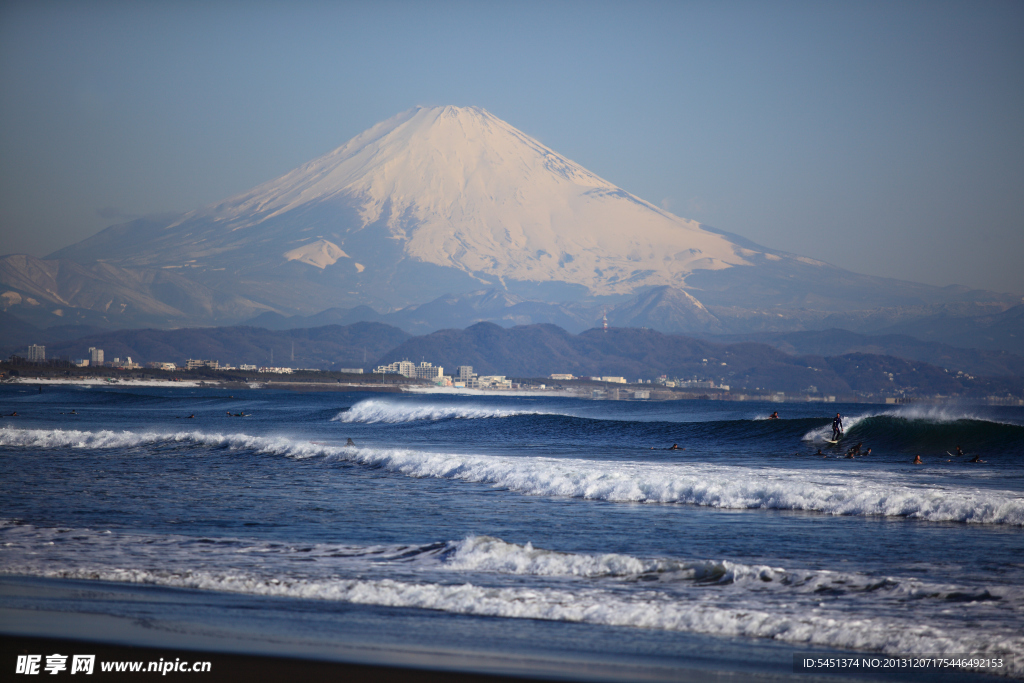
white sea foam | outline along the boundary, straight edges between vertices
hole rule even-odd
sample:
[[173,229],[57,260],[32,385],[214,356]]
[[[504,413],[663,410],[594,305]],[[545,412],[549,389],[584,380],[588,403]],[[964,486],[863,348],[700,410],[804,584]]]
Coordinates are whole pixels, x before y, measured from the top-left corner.
[[[437,610],[459,614],[550,620],[779,639],[788,642],[900,654],[1024,652],[1024,638],[1018,629],[1024,591],[1013,585],[972,586],[940,585],[911,578],[739,564],[723,560],[692,561],[624,555],[560,552],[483,537],[414,546],[299,544],[241,539],[112,533],[86,529],[42,528],[0,521],[0,573],[137,583],[248,594]],[[1024,671],[1018,663],[1011,673],[1020,676]]]
[[[915,579],[871,576],[867,574],[821,570],[792,570],[766,565],[750,565],[724,560],[685,560],[673,558],[644,558],[618,553],[589,554],[558,551],[511,543],[489,536],[471,536],[460,541],[448,541],[417,545],[347,545],[327,543],[268,542],[241,538],[198,538],[171,534],[157,536],[86,529],[48,528],[0,520],[3,567],[14,559],[34,556],[41,564],[20,568],[34,574],[52,564],[133,565],[135,570],[148,570],[163,566],[193,567],[234,566],[257,562],[261,570],[297,576],[295,557],[302,557],[304,571],[331,574],[348,571],[362,573],[442,571],[446,573],[602,579],[635,583],[638,578],[661,585],[735,585],[758,591],[773,589],[802,594],[875,592],[906,598],[945,598],[951,594],[968,595],[982,591],[961,586],[930,584]],[[984,589],[1004,603],[1024,609],[1024,588],[1001,585]]]
[[478,406],[415,403],[409,402],[392,402],[373,399],[369,399],[360,402],[335,416],[332,420],[350,423],[398,423],[424,420],[497,418],[536,413],[527,411]]
[[411,476],[444,478],[491,484],[530,495],[560,496],[623,502],[681,503],[721,508],[807,510],[836,515],[873,515],[920,518],[925,520],[1024,525],[1024,497],[1009,491],[979,491],[967,487],[907,486],[886,473],[872,472],[871,477],[773,468],[760,469],[702,464],[664,464],[528,457],[481,456],[425,452],[399,449],[343,449],[333,457],[385,468]]
[[4,427],[0,429],[0,446],[10,446],[34,448],[75,448],[90,449],[129,448],[153,444],[170,443],[198,444],[215,447],[248,448],[264,450],[261,446],[282,447],[292,440],[235,434],[226,435],[205,433],[196,431],[158,432],[141,432],[105,430],[91,431],[56,429],[17,429]]
[[905,517],[927,520],[993,524],[1024,525],[1024,497],[1012,491],[981,490],[965,485],[908,485],[903,476],[873,470],[870,474],[835,473],[781,468],[755,468],[725,465],[588,460],[565,458],[473,455],[400,449],[381,449],[332,446],[281,437],[180,432],[170,434],[64,430],[20,430],[5,428],[0,429],[0,445],[46,448],[62,447],[85,448],[128,447],[159,443],[192,443],[209,447],[238,449],[296,458],[323,457],[378,467],[412,477],[428,477],[489,484],[525,494],[626,502],[677,503],[731,509],[770,509],[814,511],[834,515],[859,515]]
[[928,599],[946,600],[953,597],[962,602],[974,600],[998,600],[1005,609],[1016,612],[1024,611],[1024,588],[1014,585],[967,586],[929,582],[914,578],[871,575],[860,572],[840,572],[828,570],[793,570],[765,565],[751,565],[724,560],[683,560],[671,558],[641,558],[617,553],[593,554],[563,552],[510,543],[494,537],[474,536],[458,542],[450,542],[451,549],[431,556],[431,561],[440,556],[446,569],[518,575],[598,579],[645,580],[645,585],[659,587],[668,584],[730,585],[759,593],[772,591],[817,599],[818,595],[872,594],[872,599],[882,596],[889,601],[923,600]]
[[[824,442],[832,438],[832,426],[829,424],[824,426],[814,429],[806,433],[802,438],[803,441],[818,442]],[[872,413],[859,416],[843,416],[843,421],[844,431],[848,432],[858,423],[863,420],[884,413]]]
[[[453,544],[453,552],[446,554],[445,567],[449,569],[519,575],[565,577],[634,579],[657,580],[661,582],[687,582],[727,584],[752,580],[759,584],[775,581],[777,585],[808,584],[807,577],[792,581],[785,570],[764,565],[747,565],[726,561],[706,560],[688,561],[664,558],[639,558],[618,553],[586,554],[564,552],[535,548],[532,544],[520,545],[485,536],[473,536]],[[840,581],[852,586],[858,583],[845,576]]]
[[946,405],[929,405],[911,404],[884,411],[878,414],[903,418],[909,420],[917,420],[935,423],[948,423],[967,420],[1013,425],[1014,423],[995,420],[990,417],[982,416],[959,407]]
[[[41,574],[48,577],[104,580],[292,598],[338,601],[360,604],[437,610],[450,613],[507,618],[539,619],[605,625],[775,639],[793,643],[901,654],[924,652],[942,654],[1024,653],[1024,638],[1020,634],[982,630],[865,614],[848,617],[823,608],[767,604],[759,609],[750,605],[731,606],[714,599],[677,600],[655,591],[644,590],[631,593],[588,587],[565,590],[554,588],[487,587],[468,583],[449,584],[392,580],[267,578],[242,572],[192,571],[186,572],[81,567],[47,570]],[[1020,664],[1014,663],[1010,675],[1022,676]]]

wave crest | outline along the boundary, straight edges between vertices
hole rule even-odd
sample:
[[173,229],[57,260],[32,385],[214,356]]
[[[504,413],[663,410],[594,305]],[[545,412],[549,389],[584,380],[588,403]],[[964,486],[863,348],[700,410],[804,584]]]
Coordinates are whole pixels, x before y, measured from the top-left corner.
[[[691,599],[678,599],[648,591],[632,594],[592,587],[570,589],[479,586],[468,582],[453,584],[387,579],[283,579],[236,571],[203,570],[184,572],[120,568],[63,568],[40,572],[42,576],[149,584],[194,589],[383,606],[436,610],[448,613],[505,618],[534,619],[733,636],[768,638],[793,643],[898,654],[925,652],[937,654],[1022,652],[1024,640],[1019,634],[943,626],[878,615],[843,617],[830,611],[809,609],[804,605],[759,605]],[[1021,677],[1022,666],[1010,657],[1010,675]]]
[[169,434],[119,432],[84,432],[73,430],[19,430],[0,428],[0,445],[40,447],[110,448],[166,443],[189,443],[208,447],[238,449],[295,458],[324,457],[381,468],[410,477],[428,477],[488,484],[525,494],[626,502],[674,503],[733,509],[768,509],[813,511],[833,515],[882,516],[988,524],[1024,525],[1024,497],[1010,491],[980,490],[970,486],[909,486],[900,474],[873,472],[868,476],[777,468],[760,470],[736,466],[700,464],[673,464],[538,457],[471,455],[398,449],[362,448],[326,445],[280,437],[184,432]]
[[400,423],[427,420],[500,418],[521,415],[538,414],[534,412],[474,406],[391,402],[373,399],[369,399],[360,402],[335,416],[332,420],[349,423]]

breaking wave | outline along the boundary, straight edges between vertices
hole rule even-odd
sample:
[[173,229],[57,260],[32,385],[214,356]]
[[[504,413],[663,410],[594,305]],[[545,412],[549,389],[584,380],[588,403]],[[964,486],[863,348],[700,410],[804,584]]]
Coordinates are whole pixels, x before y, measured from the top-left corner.
[[[842,439],[846,442],[862,441],[867,445],[889,451],[935,453],[943,454],[961,444],[970,454],[1019,453],[1024,446],[1024,426],[982,418],[974,414],[941,407],[923,407],[909,406],[881,412],[844,417],[845,430]],[[821,444],[831,437],[831,421],[805,433],[802,440]]]
[[[0,573],[132,583],[269,596],[436,610],[454,614],[557,621],[774,639],[792,643],[899,654],[1022,653],[1024,642],[1013,617],[1022,606],[1022,590],[1009,585],[983,589],[931,584],[914,579],[745,565],[723,561],[689,561],[611,554],[584,554],[544,550],[484,536],[417,546],[304,546],[243,540],[123,535],[88,530],[46,529],[0,523],[3,540]],[[963,610],[990,620],[987,629],[976,629],[958,614]],[[538,583],[500,582],[500,575],[541,577]],[[305,571],[297,574],[288,554],[303,554]],[[1011,660],[1010,675],[1024,675],[1022,663]],[[920,619],[923,602],[934,618]],[[425,571],[416,576],[404,570],[410,565]],[[906,602],[913,601],[918,610],[906,613]],[[565,577],[559,581],[544,581],[544,577]],[[387,573],[397,565],[399,574]],[[497,575],[498,585],[487,575]]]
[[490,484],[526,494],[627,502],[679,503],[721,508],[799,510],[814,511],[834,515],[873,515],[978,523],[1024,525],[1024,498],[1009,491],[980,492],[974,489],[907,486],[894,477],[874,472],[872,478],[773,468],[760,470],[732,466],[617,462],[535,457],[476,456],[393,449],[343,449],[331,457],[383,468],[414,477],[434,477]]
[[280,437],[211,434],[193,431],[168,434],[102,431],[52,430],[19,430],[0,428],[0,445],[42,448],[127,448],[153,444],[179,443],[278,455],[297,459],[320,457],[376,467],[412,477],[427,477],[487,484],[525,494],[623,502],[671,503],[733,509],[766,509],[812,511],[832,515],[881,516],[987,524],[1024,525],[1024,497],[1011,491],[981,490],[968,486],[908,485],[904,474],[874,471],[867,475],[778,468],[753,468],[725,465],[584,460],[567,458],[473,455],[412,450],[344,447]]
[[[1024,651],[1024,638],[1008,634],[999,637],[980,631],[946,629],[932,625],[880,617],[864,617],[847,621],[828,614],[721,607],[705,601],[676,601],[653,595],[628,595],[600,589],[502,588],[478,586],[471,583],[441,584],[378,579],[290,580],[205,571],[181,573],[122,570],[66,569],[45,572],[48,577],[126,582],[277,597],[336,601],[379,606],[426,609],[465,615],[572,622],[600,625],[703,633],[715,635],[769,638],[794,643],[896,654],[926,652],[938,655],[969,652],[977,655]],[[1015,668],[1009,673],[1020,677],[1021,669]]]
[[426,420],[500,418],[519,415],[538,414],[530,411],[457,405],[401,403],[371,399],[360,402],[335,416],[332,420],[349,423],[400,423]]

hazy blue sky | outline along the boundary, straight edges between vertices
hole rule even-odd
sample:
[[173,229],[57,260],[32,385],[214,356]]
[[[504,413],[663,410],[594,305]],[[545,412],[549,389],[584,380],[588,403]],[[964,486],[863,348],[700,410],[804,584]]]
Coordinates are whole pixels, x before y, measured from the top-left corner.
[[956,283],[1024,294],[1024,2],[504,2],[36,2],[0,3],[0,253],[24,252],[40,256],[140,214],[189,211],[267,180],[340,145],[372,124],[416,105],[480,105],[599,175],[671,211],[773,247],[819,258],[861,272],[944,285]]

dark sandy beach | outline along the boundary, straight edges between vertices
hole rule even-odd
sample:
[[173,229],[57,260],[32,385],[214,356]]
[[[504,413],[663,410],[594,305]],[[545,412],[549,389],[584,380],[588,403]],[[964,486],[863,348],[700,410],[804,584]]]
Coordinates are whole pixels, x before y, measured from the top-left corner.
[[[94,671],[89,680],[150,680],[157,676],[198,679],[205,681],[260,681],[290,683],[297,681],[332,681],[336,680],[384,683],[395,681],[414,681],[420,683],[475,683],[528,680],[524,678],[437,670],[359,664],[281,657],[216,653],[191,650],[138,647],[94,643],[89,641],[11,636],[0,636],[0,680],[16,680],[22,677],[15,673],[19,655],[42,655],[39,674],[48,675],[44,668],[47,656],[54,654],[88,654],[97,656]],[[169,671],[165,674],[145,670],[150,663],[175,662],[175,660],[191,663],[210,663],[209,671],[191,672]],[[106,672],[99,670],[102,662],[142,662],[142,672]],[[56,675],[71,675],[65,670]]]

